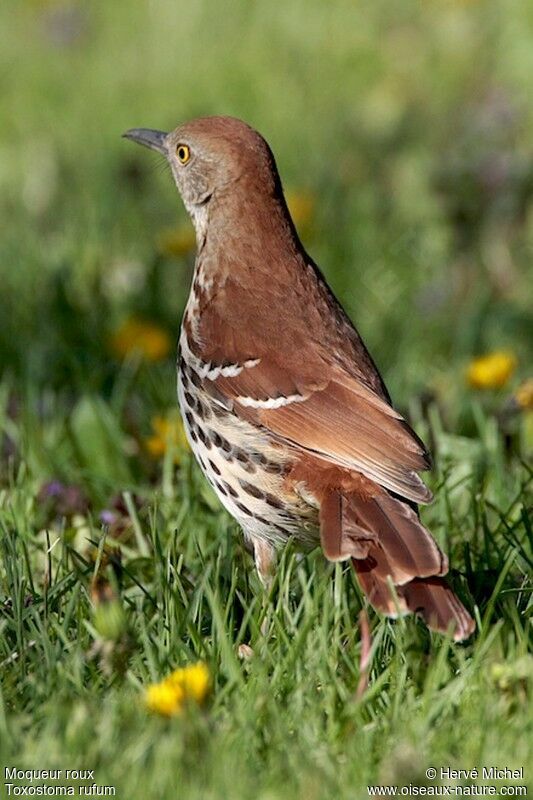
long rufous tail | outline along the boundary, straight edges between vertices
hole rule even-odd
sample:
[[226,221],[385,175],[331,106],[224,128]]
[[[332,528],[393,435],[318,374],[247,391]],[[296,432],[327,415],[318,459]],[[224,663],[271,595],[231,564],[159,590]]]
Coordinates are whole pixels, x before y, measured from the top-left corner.
[[475,623],[443,577],[448,572],[448,562],[429,532],[421,523],[416,510],[407,503],[381,490],[370,497],[339,489],[330,489],[323,497],[320,511],[321,543],[326,557],[333,561],[351,559],[360,585],[372,605],[380,612],[392,617],[412,612],[420,615],[431,629],[444,633],[452,629],[456,642],[468,638],[475,628]]

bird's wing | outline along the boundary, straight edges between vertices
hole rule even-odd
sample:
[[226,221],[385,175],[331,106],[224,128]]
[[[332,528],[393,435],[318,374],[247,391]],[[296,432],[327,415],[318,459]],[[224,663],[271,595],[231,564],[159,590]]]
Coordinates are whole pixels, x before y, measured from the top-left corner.
[[234,413],[249,416],[285,443],[346,469],[356,470],[377,483],[401,496],[416,502],[428,502],[432,496],[416,472],[429,467],[425,450],[418,439],[398,413],[370,390],[347,375],[331,373],[313,384],[303,382],[296,376],[287,374],[276,364],[263,359],[234,377],[220,377],[215,380],[217,390],[232,400]]
[[282,343],[255,336],[248,328],[245,339],[241,328],[228,325],[227,319],[221,317],[217,321],[216,347],[201,344],[216,337],[203,337],[201,329],[189,337],[191,352],[188,360],[197,359],[197,369],[212,392],[235,413],[267,429],[274,437],[298,451],[318,458],[324,462],[361,473],[371,480],[403,497],[416,502],[429,502],[431,494],[416,472],[429,468],[429,460],[423,445],[401,416],[383,397],[344,368],[329,352],[323,353],[311,337],[294,335],[290,357]]

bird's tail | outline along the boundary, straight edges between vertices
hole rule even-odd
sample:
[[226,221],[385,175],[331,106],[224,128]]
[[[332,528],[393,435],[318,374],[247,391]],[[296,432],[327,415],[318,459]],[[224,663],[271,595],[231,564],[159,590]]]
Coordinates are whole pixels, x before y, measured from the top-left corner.
[[410,613],[419,614],[431,629],[444,633],[451,629],[456,642],[468,638],[475,628],[475,623],[442,576],[448,572],[448,562],[429,532],[421,523],[415,510],[407,503],[383,491],[369,497],[334,489],[326,493],[321,502],[320,521],[322,547],[327,558],[333,561],[351,559],[361,587],[372,605],[380,612],[392,617]]

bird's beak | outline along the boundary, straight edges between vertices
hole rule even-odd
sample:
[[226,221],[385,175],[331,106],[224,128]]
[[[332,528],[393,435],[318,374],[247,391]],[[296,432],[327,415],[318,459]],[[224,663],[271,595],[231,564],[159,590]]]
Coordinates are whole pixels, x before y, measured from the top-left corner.
[[167,150],[165,144],[167,133],[155,130],[140,128],[131,129],[123,134],[123,138],[129,139],[156,151],[166,156],[167,154]]

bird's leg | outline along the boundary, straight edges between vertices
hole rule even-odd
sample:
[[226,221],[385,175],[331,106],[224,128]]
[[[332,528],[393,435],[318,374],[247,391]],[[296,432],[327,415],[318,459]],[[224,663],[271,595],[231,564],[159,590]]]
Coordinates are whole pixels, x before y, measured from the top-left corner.
[[270,592],[272,587],[274,576],[274,570],[276,558],[276,552],[274,546],[262,538],[252,537],[255,564],[259,578],[264,588],[263,603],[263,607],[265,614],[261,627],[261,633],[266,637],[269,627],[269,621],[268,608]]
[[266,592],[269,593],[273,583],[275,556],[275,548],[264,539],[255,537],[252,540],[255,565],[262,584]]

